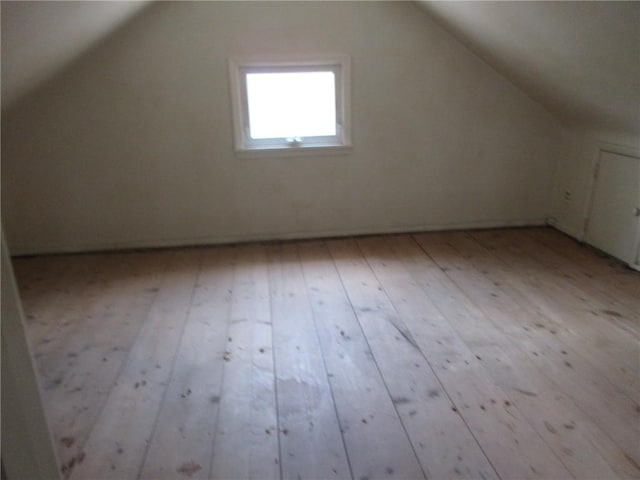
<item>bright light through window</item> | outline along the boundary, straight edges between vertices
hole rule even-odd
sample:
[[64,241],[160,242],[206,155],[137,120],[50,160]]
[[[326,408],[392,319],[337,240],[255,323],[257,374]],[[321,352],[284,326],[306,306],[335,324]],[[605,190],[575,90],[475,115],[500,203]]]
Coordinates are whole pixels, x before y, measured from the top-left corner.
[[238,156],[255,156],[341,155],[351,151],[350,79],[350,58],[346,55],[306,56],[243,57],[229,58],[229,74],[235,150]]
[[330,71],[275,73],[247,73],[246,80],[250,138],[255,139],[330,136],[336,135],[336,120],[335,73]]

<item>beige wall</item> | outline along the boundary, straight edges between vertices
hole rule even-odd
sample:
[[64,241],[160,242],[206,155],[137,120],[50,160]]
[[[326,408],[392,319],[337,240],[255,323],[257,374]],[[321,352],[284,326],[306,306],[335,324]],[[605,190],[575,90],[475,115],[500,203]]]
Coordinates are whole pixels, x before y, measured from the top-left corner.
[[3,230],[0,235],[1,259],[1,312],[2,326],[0,338],[0,359],[2,381],[1,394],[1,441],[2,463],[8,479],[36,479],[57,480],[61,478],[59,466],[54,445],[43,407],[36,371],[25,328],[24,317]]
[[559,157],[555,178],[555,186],[552,197],[550,217],[554,217],[553,223],[555,227],[578,239],[583,241],[585,221],[588,215],[594,181],[593,177],[598,154],[601,147],[622,153],[637,155],[640,150],[640,137],[613,131],[591,131],[579,128],[563,128],[562,139],[562,152]]
[[[549,214],[554,172],[562,143],[561,128],[549,114],[437,26],[413,3],[310,3],[179,2],[153,4],[33,94],[15,104],[2,118],[2,216],[13,253],[157,245],[451,227],[540,223]],[[348,53],[352,60],[353,153],[343,156],[251,159],[237,159],[233,152],[226,58],[231,54]]]
[[2,34],[1,50],[2,56],[2,110],[7,109],[16,101],[30,92],[54,73],[64,69],[79,56],[125,21],[147,5],[147,1],[117,1],[65,2],[37,1],[4,1],[0,3]]

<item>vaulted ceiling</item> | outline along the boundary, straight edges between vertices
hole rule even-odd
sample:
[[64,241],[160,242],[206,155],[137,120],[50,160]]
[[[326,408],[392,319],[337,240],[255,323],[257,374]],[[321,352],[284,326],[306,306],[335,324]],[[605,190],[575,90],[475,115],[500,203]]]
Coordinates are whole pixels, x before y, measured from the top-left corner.
[[77,57],[90,48],[149,3],[148,1],[131,2],[123,1],[97,1],[93,2],[79,1],[64,2],[40,1],[1,1],[2,109],[4,110],[73,61]]
[[[567,123],[596,131],[619,131],[634,135],[640,135],[640,2],[435,2],[419,1],[424,11],[469,48],[525,92]],[[2,1],[2,106],[3,110],[58,71],[147,5],[148,1],[134,2],[12,2]]]
[[640,2],[474,2],[434,2],[420,1],[420,5],[442,26],[488,63],[557,116],[569,123],[594,131],[619,131],[640,136]]

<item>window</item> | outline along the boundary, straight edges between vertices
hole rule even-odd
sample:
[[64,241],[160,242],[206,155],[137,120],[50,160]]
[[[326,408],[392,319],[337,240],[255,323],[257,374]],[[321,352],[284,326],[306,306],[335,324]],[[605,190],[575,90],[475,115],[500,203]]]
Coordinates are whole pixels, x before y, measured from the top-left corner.
[[240,153],[254,152],[284,154],[343,152],[350,147],[349,84],[349,62],[347,56],[334,56],[329,58],[271,60],[231,59],[229,63],[234,121],[234,137],[236,151]]

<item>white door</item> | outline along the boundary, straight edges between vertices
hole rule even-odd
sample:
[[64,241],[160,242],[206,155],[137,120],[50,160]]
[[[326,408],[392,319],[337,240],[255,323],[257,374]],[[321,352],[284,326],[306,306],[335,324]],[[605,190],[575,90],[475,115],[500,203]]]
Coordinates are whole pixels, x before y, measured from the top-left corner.
[[611,152],[601,151],[597,167],[592,197],[592,201],[585,239],[590,244],[630,264],[636,263],[638,255],[638,237],[640,230],[640,158]]

